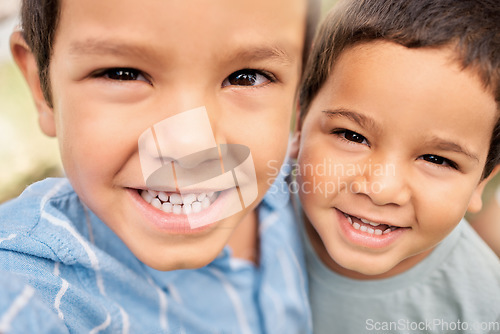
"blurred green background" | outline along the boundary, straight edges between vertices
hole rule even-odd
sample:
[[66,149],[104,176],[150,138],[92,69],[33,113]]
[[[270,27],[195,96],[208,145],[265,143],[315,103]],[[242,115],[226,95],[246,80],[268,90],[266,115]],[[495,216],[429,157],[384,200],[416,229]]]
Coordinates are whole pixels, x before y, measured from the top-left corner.
[[[59,176],[63,174],[57,148],[57,141],[53,138],[49,138],[42,134],[37,123],[37,117],[34,105],[25,82],[11,58],[8,43],[8,37],[18,23],[18,10],[21,0],[0,0],[0,149],[0,203],[18,195],[28,185],[38,180],[52,176]],[[323,0],[323,15],[332,7],[336,0]],[[494,187],[490,186],[486,192],[485,197],[490,198]],[[499,183],[500,178],[496,177],[495,184]]]
[[49,176],[62,175],[56,141],[43,135],[38,127],[36,114],[33,102],[23,78],[10,57],[8,38],[18,22],[17,16],[20,0],[0,0],[0,203],[19,194],[29,184]]

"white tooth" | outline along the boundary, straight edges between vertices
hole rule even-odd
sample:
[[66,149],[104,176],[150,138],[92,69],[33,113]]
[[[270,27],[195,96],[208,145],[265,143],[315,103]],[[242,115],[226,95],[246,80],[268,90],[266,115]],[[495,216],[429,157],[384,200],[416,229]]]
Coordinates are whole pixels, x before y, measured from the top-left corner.
[[197,213],[202,211],[202,204],[203,203],[196,201],[192,203],[192,207],[193,213]]
[[354,224],[353,222],[353,227],[357,230],[359,230],[361,226],[359,223],[355,222]]
[[181,214],[182,210],[182,209],[181,205],[175,204],[177,205],[173,205],[173,213],[176,214]]
[[348,223],[349,222],[352,226],[353,223],[352,218],[349,216],[347,216]]
[[144,189],[141,194],[142,198],[148,203],[150,204],[153,199],[153,197],[148,191],[144,191]]
[[363,225],[360,227],[360,229],[361,231],[366,232],[367,231],[367,227]]
[[386,228],[388,229],[384,230],[383,234],[387,234],[391,232],[392,231],[391,228]]
[[157,198],[154,198],[151,203],[152,206],[158,209],[160,209],[162,205],[161,201]]
[[196,199],[196,195],[191,193],[192,194],[187,194],[182,196],[182,198],[184,205],[193,203],[197,198]]
[[202,204],[202,208],[204,209],[209,207],[210,205],[211,204],[209,199],[207,198],[206,198],[200,203]]
[[209,197],[209,198],[213,196],[214,194],[214,192],[209,192],[208,194],[207,192],[207,197]]
[[167,213],[171,213],[173,208],[172,204],[168,202],[162,204],[162,211],[166,212]]
[[197,200],[200,202],[202,202],[204,198],[205,199],[207,196],[207,194],[205,193],[200,193],[199,195],[198,193]]
[[372,222],[368,220],[361,218],[361,221],[366,224],[373,225],[371,226],[376,226],[380,225],[380,224]]
[[192,209],[191,204],[184,204],[182,208],[182,212],[187,215],[191,213],[192,211]]
[[382,235],[382,230],[378,229],[375,230],[375,235]]
[[161,201],[166,202],[168,202],[169,198],[169,196],[164,192],[159,192],[158,197]]
[[153,190],[148,190],[148,191],[152,197],[156,197],[158,194],[158,192]]
[[170,203],[175,204],[173,205],[177,204],[179,205],[183,203],[181,195],[175,193],[171,195],[170,196]]
[[217,197],[217,193],[212,193],[212,195],[210,196],[207,195],[211,202],[214,202]]
[[370,228],[367,228],[367,232],[370,234],[374,234],[374,229]]

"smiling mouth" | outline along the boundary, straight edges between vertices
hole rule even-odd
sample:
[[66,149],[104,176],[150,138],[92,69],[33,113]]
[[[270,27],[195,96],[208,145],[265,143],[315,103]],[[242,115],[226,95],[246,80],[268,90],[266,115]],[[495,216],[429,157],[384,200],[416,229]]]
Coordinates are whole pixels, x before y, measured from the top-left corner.
[[392,232],[403,227],[401,227],[384,224],[375,223],[363,218],[359,218],[342,212],[343,214],[354,229],[358,230],[367,234],[374,235],[386,235]]
[[214,203],[222,191],[215,192],[189,193],[183,194],[160,191],[148,190],[138,190],[141,197],[150,205],[166,213],[181,215],[187,215],[201,212],[209,207]]

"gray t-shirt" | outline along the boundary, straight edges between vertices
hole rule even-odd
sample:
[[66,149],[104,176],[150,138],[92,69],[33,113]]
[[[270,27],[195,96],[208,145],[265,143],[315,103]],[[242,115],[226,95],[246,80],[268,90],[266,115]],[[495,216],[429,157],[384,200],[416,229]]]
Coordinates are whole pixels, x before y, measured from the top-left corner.
[[309,240],[304,240],[308,265],[310,298],[313,317],[314,334],[335,333],[343,334],[382,333],[500,333],[500,261],[465,220],[459,225],[427,258],[411,269],[399,275],[386,279],[363,281],[343,277],[328,269],[321,261],[313,250]]

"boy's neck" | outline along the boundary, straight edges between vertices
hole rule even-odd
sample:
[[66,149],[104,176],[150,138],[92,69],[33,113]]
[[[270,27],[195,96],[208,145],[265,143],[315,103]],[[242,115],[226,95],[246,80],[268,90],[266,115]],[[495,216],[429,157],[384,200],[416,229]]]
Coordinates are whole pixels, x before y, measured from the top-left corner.
[[258,231],[257,214],[255,210],[253,210],[248,214],[246,215],[236,228],[230,238],[227,244],[232,250],[232,255],[233,257],[246,260],[258,265],[259,261],[259,240]]

